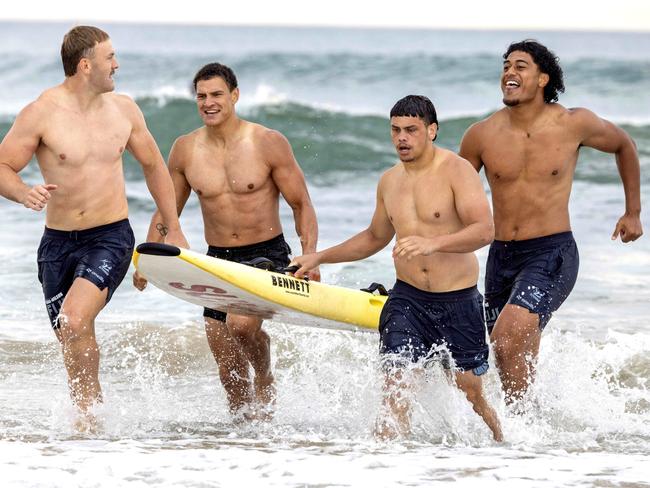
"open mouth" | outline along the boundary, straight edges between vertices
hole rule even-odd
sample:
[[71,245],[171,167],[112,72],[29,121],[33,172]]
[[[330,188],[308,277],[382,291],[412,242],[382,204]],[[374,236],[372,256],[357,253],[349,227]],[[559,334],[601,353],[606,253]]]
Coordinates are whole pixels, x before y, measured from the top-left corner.
[[516,88],[520,87],[520,85],[518,81],[514,80],[509,80],[505,82],[505,87],[508,88]]

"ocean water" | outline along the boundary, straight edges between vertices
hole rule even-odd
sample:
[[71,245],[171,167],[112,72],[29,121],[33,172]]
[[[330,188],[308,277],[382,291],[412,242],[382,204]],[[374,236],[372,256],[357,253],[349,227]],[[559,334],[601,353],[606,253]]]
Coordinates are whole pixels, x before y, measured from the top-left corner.
[[[36,274],[35,252],[42,232],[44,216],[2,199],[0,203],[0,474],[2,486],[445,486],[496,486],[505,483],[525,487],[590,486],[650,487],[650,246],[646,237],[627,245],[609,239],[624,206],[623,192],[612,156],[582,150],[571,200],[572,226],[582,256],[577,287],[544,332],[538,370],[526,415],[512,415],[505,407],[494,367],[486,375],[485,391],[502,418],[506,443],[494,444],[487,429],[440,370],[432,368],[415,400],[412,439],[380,444],[370,435],[381,395],[376,334],[318,330],[271,322],[265,326],[272,339],[272,357],[278,388],[277,412],[271,423],[233,424],[204,335],[200,309],[152,289],[139,294],[126,279],[96,323],[105,401],[99,413],[103,429],[94,436],[75,433],[60,350],[49,327]],[[650,161],[650,34],[547,32],[429,31],[115,25],[102,25],[111,35],[121,67],[116,76],[117,90],[136,98],[165,156],[176,137],[201,125],[189,89],[194,72],[206,62],[221,61],[233,66],[241,86],[240,115],[285,133],[306,175],[319,220],[321,248],[341,241],[367,226],[374,208],[375,188],[379,175],[397,160],[389,139],[387,114],[395,100],[409,93],[428,94],[436,105],[441,122],[439,144],[455,151],[466,127],[500,107],[499,77],[502,53],[510,42],[533,36],[555,50],[564,65],[567,91],[560,99],[566,106],[584,106],[621,125],[635,138],[641,159],[643,205],[647,204]],[[62,81],[59,44],[69,25],[0,23],[0,136],[4,136],[18,111],[46,88]],[[364,261],[322,267],[323,280],[355,288],[377,281],[392,285],[394,276],[389,248]],[[127,157],[125,163],[131,220],[139,243],[143,240],[153,207],[137,163]],[[205,250],[197,200],[190,199],[181,221],[193,249]],[[294,250],[300,249],[287,205],[281,208],[285,234]],[[30,183],[41,181],[33,162],[21,174]],[[485,248],[478,252],[483,271]]]

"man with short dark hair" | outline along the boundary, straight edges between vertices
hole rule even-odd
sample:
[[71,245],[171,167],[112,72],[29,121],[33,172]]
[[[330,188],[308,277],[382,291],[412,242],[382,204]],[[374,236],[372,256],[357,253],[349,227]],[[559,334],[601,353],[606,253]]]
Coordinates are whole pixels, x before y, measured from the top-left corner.
[[379,328],[385,375],[384,404],[389,412],[388,417],[378,421],[376,435],[381,439],[407,435],[410,431],[410,363],[422,364],[426,359],[438,357],[448,369],[453,365],[457,384],[490,429],[495,440],[503,440],[497,416],[483,396],[481,375],[488,370],[488,351],[481,296],[476,287],[478,276],[478,262],[473,252],[493,240],[493,225],[488,202],[479,178],[469,163],[451,152],[433,145],[438,129],[437,115],[432,103],[427,97],[411,95],[398,101],[390,112],[391,136],[401,162],[382,174],[377,190],[376,209],[368,228],[339,245],[293,259],[299,268],[295,274],[299,277],[320,264],[360,260],[380,251],[397,235],[393,253],[397,280],[381,313]]
[[620,237],[623,242],[633,241],[642,235],[639,160],[634,142],[623,130],[583,108],[568,109],[557,103],[559,93],[564,91],[562,70],[554,54],[538,42],[527,40],[511,44],[505,53],[501,80],[504,108],[469,128],[463,138],[459,154],[471,162],[478,172],[483,165],[491,188],[497,240],[491,246],[486,269],[485,302],[488,326],[495,349],[496,360],[508,404],[522,397],[533,378],[542,332],[552,315],[569,295],[576,281],[578,270],[578,250],[572,235],[568,207],[573,178],[580,147],[585,146],[615,154],[625,193],[625,214],[617,221],[612,238]]
[[[198,110],[205,126],[177,138],[170,153],[168,165],[175,188],[179,216],[192,190],[197,194],[202,212],[209,255],[237,262],[247,262],[256,257],[267,257],[279,268],[288,266],[291,251],[283,236],[279,212],[280,193],[292,209],[297,233],[300,238],[303,252],[313,252],[316,247],[318,232],[315,212],[308,193],[304,177],[287,140],[281,133],[239,118],[234,109],[240,95],[236,77],[230,68],[220,63],[210,63],[199,70],[193,81]],[[262,319],[255,316],[242,316],[205,308],[204,313],[207,338],[218,367],[221,381],[225,389],[231,412],[249,418],[268,418],[275,399],[274,379],[271,371],[270,338],[262,328]],[[147,241],[155,241],[161,238],[156,229],[161,217],[158,211],[152,219]],[[146,285],[146,280],[136,272],[133,283],[141,291]],[[253,384],[249,378],[249,364],[254,372]],[[317,280],[320,276],[316,270],[310,277]]]
[[[128,149],[142,166],[147,184],[162,215],[168,242],[186,247],[187,243],[181,231],[175,210],[173,188],[162,157],[138,107],[128,96],[114,94],[113,75],[118,66],[109,35],[97,27],[77,26],[65,35],[61,52],[66,78],[63,83],[47,90],[21,111],[0,146],[0,195],[39,212],[46,207],[46,227],[38,252],[39,280],[42,284],[49,318],[62,348],[72,400],[82,413],[79,428],[93,428],[90,408],[102,398],[98,376],[99,352],[95,337],[94,321],[124,277],[129,267],[134,241],[129,221],[122,164],[122,153]],[[34,154],[46,183],[28,187],[18,175]]]

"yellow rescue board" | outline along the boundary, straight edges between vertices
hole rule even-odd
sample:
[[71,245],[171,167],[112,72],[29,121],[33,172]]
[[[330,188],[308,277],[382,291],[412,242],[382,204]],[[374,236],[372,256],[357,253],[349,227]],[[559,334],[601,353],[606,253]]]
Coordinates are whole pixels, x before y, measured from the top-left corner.
[[146,243],[138,246],[133,259],[136,269],[152,284],[171,295],[194,304],[234,314],[254,315],[283,323],[328,328],[376,331],[378,327],[379,317],[387,297],[358,290],[295,278],[290,276],[216,258],[195,252],[163,244]]

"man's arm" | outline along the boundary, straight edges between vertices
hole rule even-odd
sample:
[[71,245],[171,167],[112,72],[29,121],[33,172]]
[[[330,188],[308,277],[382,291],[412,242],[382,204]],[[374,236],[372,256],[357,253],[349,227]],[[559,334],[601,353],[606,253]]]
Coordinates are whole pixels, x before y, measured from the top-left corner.
[[[184,163],[186,159],[182,141],[183,136],[174,143],[170,152],[168,166],[175,194],[177,214],[179,218],[191,192],[191,188],[185,176],[184,169]],[[160,213],[160,210],[157,209],[152,217],[146,239],[147,242],[164,242],[167,232],[166,227]],[[146,287],[147,280],[136,271],[133,276],[133,285],[141,291]]]
[[436,252],[463,253],[472,252],[490,243],[494,238],[494,226],[489,204],[479,176],[468,162],[458,158],[449,169],[450,180],[454,198],[454,204],[463,228],[456,232],[429,238],[418,236],[407,236],[398,240],[393,251],[393,257],[410,259],[415,256],[422,255],[427,256]]
[[481,157],[481,135],[482,127],[481,128],[481,122],[474,124],[467,129],[461,141],[458,155],[465,159],[479,172],[483,164]]
[[37,102],[33,102],[21,111],[0,145],[0,195],[8,199],[21,204],[38,212],[44,208],[51,196],[50,192],[56,190],[57,185],[51,184],[40,184],[29,188],[18,174],[29,162],[37,149],[41,138],[41,132],[42,115]]
[[[303,254],[312,253],[316,251],[318,236],[318,226],[315,211],[309,195],[304,175],[295,158],[288,140],[277,131],[267,130],[261,140],[267,155],[267,160],[271,167],[271,177],[282,195],[292,210],[294,218],[296,232],[300,240]],[[320,280],[320,274],[316,269],[309,277],[314,280]]]
[[155,140],[147,128],[143,114],[132,99],[126,99],[132,124],[132,131],[126,147],[142,166],[147,186],[154,200],[161,215],[166,234],[165,241],[183,248],[189,247],[180,227],[175,202],[174,188],[168,172],[165,167],[164,161]]
[[577,117],[578,125],[581,132],[581,144],[605,152],[615,154],[618,170],[623,184],[625,195],[625,213],[618,221],[612,236],[613,241],[620,235],[622,242],[629,242],[638,239],[643,233],[640,217],[641,206],[640,193],[640,167],[637,149],[635,143],[625,131],[610,122],[600,118],[590,111],[585,109],[572,109],[572,116]]
[[382,182],[386,175],[383,175],[377,189],[377,198],[375,211],[371,222],[368,228],[342,243],[319,252],[305,255],[293,259],[292,263],[300,267],[294,275],[301,277],[308,271],[323,263],[334,263],[360,260],[372,255],[385,247],[394,236],[395,231],[384,206],[382,194]]

